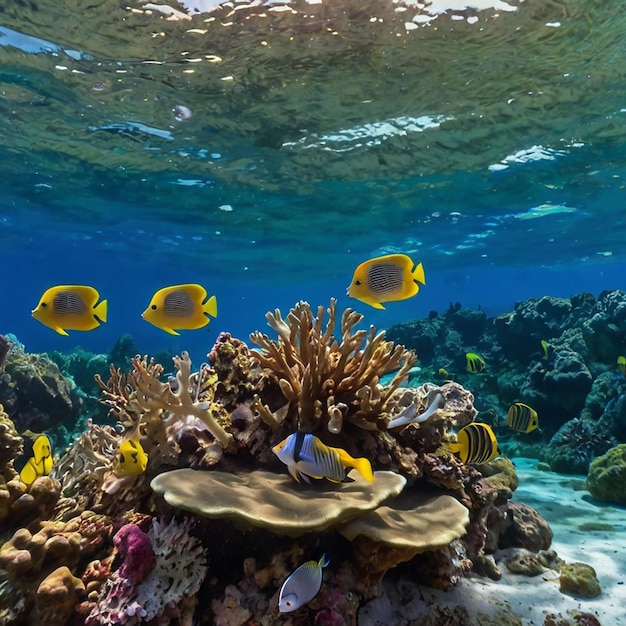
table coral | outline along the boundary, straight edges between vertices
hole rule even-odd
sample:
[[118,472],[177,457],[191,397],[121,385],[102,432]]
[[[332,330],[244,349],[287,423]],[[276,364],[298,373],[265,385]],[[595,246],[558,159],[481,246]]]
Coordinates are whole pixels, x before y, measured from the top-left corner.
[[[336,301],[331,299],[327,319],[324,325],[324,306],[319,306],[315,317],[309,303],[299,302],[283,320],[279,310],[266,314],[266,320],[279,336],[275,341],[260,332],[251,333],[250,340],[262,349],[250,351],[262,366],[273,372],[286,402],[281,410],[271,410],[258,401],[256,406],[271,426],[275,426],[287,417],[293,418],[298,427],[307,432],[313,432],[322,427],[335,434],[340,433],[346,421],[369,430],[385,430],[388,419],[385,409],[389,399],[417,358],[413,352],[385,340],[385,331],[377,333],[373,326],[368,331],[355,329],[364,316],[350,309],[344,310],[336,333],[337,320]],[[383,388],[379,383],[379,376],[398,369],[390,384]]]
[[399,494],[406,483],[406,478],[391,472],[376,472],[374,482],[368,482],[356,475],[354,482],[319,489],[314,486],[305,490],[285,475],[259,470],[238,474],[216,471],[205,472],[185,469],[160,474],[150,484],[171,506],[211,518],[228,518],[251,527],[261,527],[278,534],[298,536],[308,532],[318,532],[374,509],[387,499]]
[[452,497],[444,494],[436,495],[421,494],[409,489],[399,496],[390,500],[371,512],[355,519],[339,527],[339,532],[353,543],[360,580],[367,586],[379,583],[386,571],[401,562],[409,560],[419,553],[438,550],[447,546],[464,535],[469,521],[469,510]]

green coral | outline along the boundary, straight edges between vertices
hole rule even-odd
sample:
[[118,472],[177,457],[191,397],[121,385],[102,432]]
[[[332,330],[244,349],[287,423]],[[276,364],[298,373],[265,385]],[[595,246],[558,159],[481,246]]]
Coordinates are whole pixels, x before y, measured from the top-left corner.
[[600,501],[613,503],[626,506],[626,444],[620,444],[610,449],[603,455],[598,457],[591,463],[587,477],[587,486],[593,497]]

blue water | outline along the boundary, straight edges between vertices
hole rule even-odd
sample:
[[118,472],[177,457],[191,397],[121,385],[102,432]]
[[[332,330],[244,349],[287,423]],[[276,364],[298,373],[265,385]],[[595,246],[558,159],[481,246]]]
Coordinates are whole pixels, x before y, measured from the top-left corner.
[[[211,3],[185,5],[193,19],[166,20],[162,14],[107,1],[81,15],[42,1],[36,9],[9,4],[0,13],[0,239],[3,263],[0,332],[16,334],[29,351],[88,349],[105,353],[122,334],[130,333],[142,352],[189,350],[203,356],[223,329],[245,340],[251,331],[265,329],[264,313],[277,307],[284,313],[300,299],[326,306],[332,296],[365,314],[365,323],[385,328],[458,302],[494,315],[510,310],[518,300],[545,295],[562,296],[622,287],[626,257],[626,214],[623,210],[626,126],[622,16],[618,6],[575,3],[565,12],[540,2],[514,3],[501,12],[455,9],[398,11],[391,1],[359,9],[336,2],[324,10],[299,0],[290,12],[258,17],[252,8],[232,15]],[[405,252],[425,265],[427,283],[415,298],[378,311],[345,296],[354,268],[366,258],[389,252]],[[62,337],[29,317],[42,292],[53,284],[92,284],[109,303],[109,321],[94,331]],[[218,317],[206,328],[172,337],[139,318],[157,288],[181,282],[201,282],[218,300]],[[193,116],[176,120],[176,106],[187,105]]]

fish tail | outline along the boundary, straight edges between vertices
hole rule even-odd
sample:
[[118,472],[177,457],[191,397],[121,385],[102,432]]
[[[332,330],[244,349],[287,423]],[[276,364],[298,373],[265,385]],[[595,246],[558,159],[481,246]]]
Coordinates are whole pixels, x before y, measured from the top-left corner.
[[415,268],[412,273],[413,280],[417,281],[421,284],[426,284],[425,281],[425,275],[424,271],[423,264],[420,262]]
[[108,307],[107,300],[103,300],[103,301],[99,303],[96,307],[94,312],[94,316],[98,318],[101,322],[107,322],[107,315]]
[[373,482],[374,477],[370,461],[366,457],[354,458],[344,451],[340,449],[340,458],[344,466],[354,467],[363,477],[366,481]]
[[215,294],[208,299],[208,300],[203,307],[203,312],[213,317],[217,317],[217,300]]

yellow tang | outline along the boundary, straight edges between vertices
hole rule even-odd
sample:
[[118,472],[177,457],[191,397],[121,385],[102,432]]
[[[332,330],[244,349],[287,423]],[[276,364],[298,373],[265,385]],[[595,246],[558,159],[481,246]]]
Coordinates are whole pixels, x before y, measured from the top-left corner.
[[526,404],[519,402],[515,403],[509,408],[506,420],[506,424],[514,431],[522,433],[529,433],[537,429],[539,425],[538,416],[536,410]]
[[481,422],[473,422],[460,429],[457,435],[457,443],[449,444],[449,449],[454,453],[458,453],[461,460],[464,464],[483,464],[488,462],[499,456],[498,443],[494,433],[490,426]]
[[44,435],[40,435],[34,441],[32,447],[32,452],[33,456],[29,459],[20,472],[20,480],[29,487],[39,476],[48,475],[52,468],[53,462],[50,439]]
[[618,356],[617,361],[617,367],[619,371],[622,375],[626,375],[626,357],[624,356]]
[[479,355],[475,353],[469,352],[466,355],[466,370],[471,373],[478,373],[482,371],[485,367],[485,362],[483,358]]
[[193,330],[201,328],[209,324],[209,316],[217,317],[217,303],[216,296],[212,296],[205,302],[207,292],[205,288],[198,284],[181,284],[163,288],[157,291],[153,296],[148,307],[142,314],[143,319],[172,335],[180,335],[175,329],[184,330]]
[[425,276],[422,262],[415,266],[411,258],[403,254],[392,254],[371,259],[360,264],[356,269],[347,292],[349,296],[368,304],[377,309],[384,309],[382,302],[398,301],[407,299],[416,295],[420,289],[418,283],[425,284]]
[[41,297],[37,306],[31,313],[34,318],[62,335],[68,336],[67,330],[73,330],[88,331],[97,328],[101,322],[106,322],[107,314],[107,300],[98,303],[100,296],[97,290],[91,286],[81,285],[59,285],[47,289]]
[[148,456],[143,449],[139,441],[135,439],[132,439],[120,445],[118,451],[116,461],[113,471],[116,477],[121,477],[142,474],[146,469],[148,460]]

